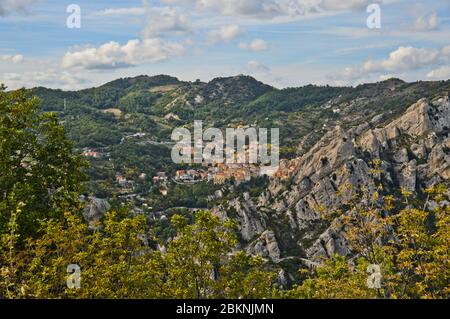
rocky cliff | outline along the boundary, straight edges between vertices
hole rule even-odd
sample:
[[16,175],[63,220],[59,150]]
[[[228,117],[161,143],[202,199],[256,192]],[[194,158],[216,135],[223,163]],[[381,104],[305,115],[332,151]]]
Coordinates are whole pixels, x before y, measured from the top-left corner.
[[[321,212],[341,209],[360,193],[373,194],[380,182],[386,192],[394,193],[403,188],[411,192],[421,193],[428,186],[442,182],[448,182],[450,178],[450,104],[448,95],[431,100],[422,99],[413,104],[403,113],[394,117],[391,112],[378,114],[374,117],[365,119],[359,125],[346,128],[336,126],[329,129],[317,143],[306,151],[303,156],[282,164],[282,169],[289,167],[286,177],[271,179],[268,190],[257,198],[252,198],[247,194],[242,195],[215,209],[216,213],[223,217],[231,212],[238,220],[243,246],[251,253],[260,255],[275,263],[279,263],[292,258],[297,258],[304,264],[311,265],[335,254],[348,255],[350,252],[346,244],[345,234],[321,217]],[[373,169],[375,161],[378,169]]]

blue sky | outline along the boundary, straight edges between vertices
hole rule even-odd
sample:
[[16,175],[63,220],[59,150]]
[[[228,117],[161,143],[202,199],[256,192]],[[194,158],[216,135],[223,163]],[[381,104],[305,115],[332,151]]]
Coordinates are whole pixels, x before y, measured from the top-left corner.
[[[450,78],[450,0],[444,0],[255,0],[196,0],[122,1],[0,0],[0,80],[10,88],[29,87],[40,85],[71,90],[98,85],[116,78],[144,74],[169,74],[184,80],[200,79],[206,81],[218,76],[229,76],[244,73],[277,87],[298,86],[309,84],[351,85],[382,80],[394,76],[408,81],[425,80],[440,80]],[[366,11],[367,5],[377,3],[381,11],[381,29],[368,29],[366,21],[369,15]],[[70,29],[65,25],[69,14],[65,9],[72,3],[81,7],[81,28]]]

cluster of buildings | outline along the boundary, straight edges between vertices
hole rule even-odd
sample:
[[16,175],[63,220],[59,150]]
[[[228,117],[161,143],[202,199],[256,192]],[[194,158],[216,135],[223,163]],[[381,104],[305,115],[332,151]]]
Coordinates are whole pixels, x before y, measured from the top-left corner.
[[153,183],[163,183],[167,182],[168,178],[166,172],[158,172],[152,179]]
[[180,170],[176,171],[175,176],[175,181],[186,182],[191,182],[203,180],[209,180],[209,178],[208,174],[205,170],[201,169],[190,169],[188,170]]
[[103,155],[99,152],[89,148],[86,148],[82,151],[81,155],[85,157],[94,158],[99,158]]
[[129,180],[124,176],[119,174],[117,175],[116,176],[116,181],[119,185],[121,188],[126,189],[132,189],[134,186],[134,182],[133,180]]
[[253,164],[227,164],[221,163],[208,169],[212,174],[212,179],[215,184],[223,184],[227,181],[233,179],[237,182],[240,183],[248,181],[253,177],[256,177],[260,175],[260,166]]
[[300,162],[301,158],[302,157],[297,157],[296,159],[290,160],[284,159],[280,160],[280,164],[278,170],[274,173],[273,177],[283,180],[284,180],[288,179],[298,166]]
[[239,183],[249,181],[253,177],[260,176],[260,167],[253,164],[230,164],[221,163],[209,165],[204,164],[202,169],[198,169],[180,170],[176,172],[175,177],[176,181],[188,183],[198,181],[211,181],[217,184],[223,184],[227,181],[233,179]]

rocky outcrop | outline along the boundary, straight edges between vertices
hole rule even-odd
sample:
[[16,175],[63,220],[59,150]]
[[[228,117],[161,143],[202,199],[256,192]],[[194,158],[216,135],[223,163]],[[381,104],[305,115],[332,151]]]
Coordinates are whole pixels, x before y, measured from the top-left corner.
[[272,261],[277,262],[280,260],[281,253],[278,245],[276,237],[273,231],[264,231],[259,238],[248,246],[247,251],[248,253],[261,256],[265,258],[270,258]]
[[[312,147],[302,157],[282,165],[296,168],[290,172],[289,179],[293,182],[286,184],[280,179],[274,178],[265,193],[261,195],[257,201],[246,196],[232,200],[228,204],[236,211],[235,216],[239,222],[241,235],[248,252],[278,261],[289,253],[280,242],[280,238],[291,238],[296,241],[301,257],[314,264],[336,254],[345,255],[350,253],[346,243],[345,232],[323,223],[322,212],[338,210],[360,193],[371,195],[380,181],[381,173],[373,170],[373,160],[378,159],[379,170],[383,172],[382,180],[387,190],[404,189],[414,192],[435,183],[448,181],[450,177],[450,105],[448,96],[431,101],[421,99],[395,118],[390,112],[382,114],[355,127],[346,129],[340,126],[333,127]],[[280,224],[284,223],[284,227],[270,227],[275,223]],[[222,214],[227,215],[228,211],[222,206]]]
[[94,228],[98,227],[99,221],[110,208],[110,204],[106,199],[102,199],[93,197],[89,197],[85,203],[84,213],[83,214],[85,219],[89,224],[89,228]]
[[345,238],[342,233],[330,228],[322,234],[306,252],[308,259],[316,262],[320,262],[326,259],[331,257],[336,254],[342,255],[346,255],[350,252],[346,246],[346,242]]
[[256,206],[251,199],[246,196],[245,195],[243,200],[236,199],[229,202],[229,210],[236,212],[236,216],[239,223],[239,229],[243,239],[246,241],[250,241],[257,236],[263,233],[266,228],[266,224],[264,216],[259,212]]

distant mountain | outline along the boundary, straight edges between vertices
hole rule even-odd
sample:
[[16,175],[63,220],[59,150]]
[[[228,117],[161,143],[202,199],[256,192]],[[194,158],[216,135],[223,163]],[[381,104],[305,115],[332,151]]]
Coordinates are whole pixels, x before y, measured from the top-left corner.
[[[105,84],[99,87],[98,89],[111,88],[128,91],[128,92],[132,91],[150,89],[154,87],[168,85],[177,85],[182,83],[176,77],[172,77],[167,75],[160,75],[152,76],[142,75],[137,77],[127,78],[123,78],[112,81]],[[82,90],[84,91],[95,90],[95,89]]]
[[230,105],[235,105],[241,103],[247,103],[256,99],[266,93],[275,90],[274,88],[261,82],[260,82],[249,76],[240,75],[240,76],[224,78],[217,78],[208,83],[203,87],[201,89],[199,93],[205,98],[205,102],[214,102],[218,103],[223,102]]
[[[309,86],[279,90],[260,82],[249,76],[240,75],[235,77],[217,78],[207,83],[198,82],[184,82],[166,75],[149,76],[143,75],[138,77],[119,79],[105,84],[99,87],[76,91],[53,90],[40,87],[33,89],[34,93],[42,99],[42,106],[44,111],[57,111],[64,120],[68,116],[82,117],[97,124],[106,130],[113,129],[119,131],[126,125],[127,131],[144,131],[158,138],[168,139],[172,128],[182,125],[192,125],[193,120],[202,119],[209,125],[220,127],[238,124],[256,124],[261,127],[283,126],[282,135],[284,145],[298,142],[312,131],[319,130],[316,139],[324,132],[322,126],[340,122],[344,125],[357,125],[362,118],[370,117],[386,111],[397,113],[405,110],[407,106],[422,98],[431,98],[448,90],[449,82],[426,82],[406,83],[398,79],[390,79],[382,82],[351,87]],[[114,120],[108,119],[104,111],[110,109],[121,110],[123,116]],[[141,126],[125,119],[131,117],[139,117],[139,122],[148,121],[147,125]],[[94,136],[93,140],[79,146],[98,145]]]

